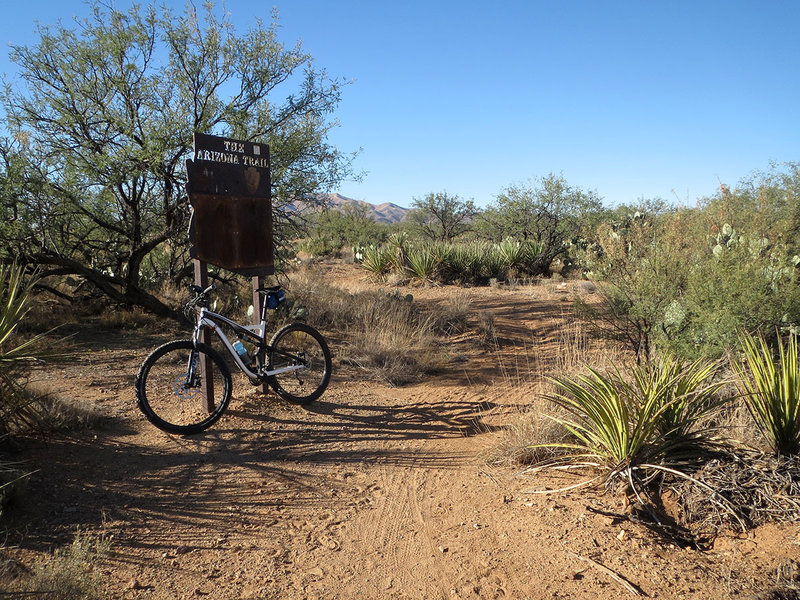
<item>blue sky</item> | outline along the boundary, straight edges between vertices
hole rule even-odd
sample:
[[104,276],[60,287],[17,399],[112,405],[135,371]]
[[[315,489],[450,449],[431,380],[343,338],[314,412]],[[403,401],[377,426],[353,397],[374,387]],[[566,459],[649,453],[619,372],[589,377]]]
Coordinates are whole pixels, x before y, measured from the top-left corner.
[[[343,151],[362,149],[355,166],[366,174],[362,182],[344,182],[336,192],[373,203],[392,202],[404,206],[430,192],[446,191],[486,206],[506,186],[560,172],[572,185],[597,191],[609,205],[656,197],[689,205],[717,190],[720,181],[730,185],[773,162],[800,161],[800,1],[537,1],[418,1],[288,0],[262,3],[249,0],[225,0],[234,22],[246,28],[256,16],[269,22],[273,4],[278,10],[284,41],[291,46],[298,38],[330,76],[349,78],[337,116],[341,125],[330,138]],[[3,42],[31,43],[36,21],[46,24],[87,13],[82,2],[41,1],[8,3],[0,32]],[[1,53],[0,72],[14,73],[5,52]],[[185,3],[178,0],[165,2],[181,10]],[[119,9],[131,2],[116,0]]]

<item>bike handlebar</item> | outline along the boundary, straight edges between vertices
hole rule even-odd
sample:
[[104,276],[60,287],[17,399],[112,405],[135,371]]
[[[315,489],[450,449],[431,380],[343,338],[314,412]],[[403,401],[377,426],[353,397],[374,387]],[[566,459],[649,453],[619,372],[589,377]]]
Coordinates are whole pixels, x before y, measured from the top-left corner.
[[204,296],[216,287],[212,284],[211,284],[204,289],[200,286],[192,284],[189,287],[190,290],[199,296]]

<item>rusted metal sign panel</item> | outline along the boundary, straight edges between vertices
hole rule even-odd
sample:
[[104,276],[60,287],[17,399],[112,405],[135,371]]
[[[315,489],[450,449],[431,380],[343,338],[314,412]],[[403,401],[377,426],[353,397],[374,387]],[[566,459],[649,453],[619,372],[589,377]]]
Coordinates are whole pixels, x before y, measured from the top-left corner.
[[274,273],[274,259],[270,189],[269,153],[268,145],[195,133],[194,158],[186,161],[189,198],[193,211],[189,232],[191,257],[247,276],[268,275]]

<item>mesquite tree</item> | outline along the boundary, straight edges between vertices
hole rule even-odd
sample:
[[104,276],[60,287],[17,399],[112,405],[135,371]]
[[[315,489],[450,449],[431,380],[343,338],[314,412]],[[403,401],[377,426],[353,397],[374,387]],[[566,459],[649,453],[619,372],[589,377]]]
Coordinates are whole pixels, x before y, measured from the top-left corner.
[[330,79],[298,45],[288,48],[279,41],[276,17],[269,26],[258,21],[246,33],[238,33],[226,14],[209,3],[199,16],[191,5],[181,15],[153,5],[121,12],[98,0],[92,0],[90,17],[68,26],[39,27],[37,44],[12,47],[11,58],[19,67],[18,82],[6,86],[0,98],[7,137],[0,148],[0,236],[4,253],[39,268],[41,274],[73,274],[97,287],[113,300],[167,314],[171,311],[151,293],[167,277],[177,278],[186,266],[186,230],[188,219],[184,161],[190,157],[193,132],[202,132],[268,143],[271,150],[273,193],[279,243],[283,204],[331,188],[350,173],[352,156],[341,153],[326,141],[344,81]]
[[602,201],[596,193],[571,186],[562,176],[550,174],[536,181],[510,186],[502,191],[482,215],[480,227],[482,233],[497,243],[506,237],[535,242],[543,246],[532,267],[535,273],[547,273],[554,259],[566,252],[568,242],[581,234],[581,230],[603,212]]

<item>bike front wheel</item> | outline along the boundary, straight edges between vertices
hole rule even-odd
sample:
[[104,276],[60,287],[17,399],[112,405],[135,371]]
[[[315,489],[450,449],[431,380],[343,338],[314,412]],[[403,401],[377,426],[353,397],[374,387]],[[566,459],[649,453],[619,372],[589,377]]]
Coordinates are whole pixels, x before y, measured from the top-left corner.
[[273,336],[268,353],[267,371],[282,370],[267,378],[268,383],[279,396],[293,403],[308,404],[319,398],[325,390],[329,382],[332,368],[331,352],[323,336],[311,326],[301,323],[292,323],[282,328]]
[[[230,372],[220,354],[209,346],[201,343],[196,344],[191,340],[180,340],[167,343],[154,350],[144,361],[137,376],[136,389],[138,407],[149,421],[158,428],[170,433],[185,434],[197,433],[209,427],[221,417],[230,400],[232,387]],[[203,371],[203,364],[209,365],[208,373]],[[204,405],[204,398],[207,393],[209,402]]]

